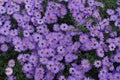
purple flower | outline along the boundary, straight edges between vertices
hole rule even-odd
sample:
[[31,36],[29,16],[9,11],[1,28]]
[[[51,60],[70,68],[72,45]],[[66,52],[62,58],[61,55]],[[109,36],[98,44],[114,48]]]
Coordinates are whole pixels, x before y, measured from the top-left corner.
[[91,66],[89,60],[85,59],[84,58],[81,62],[81,66],[82,64],[83,68],[87,69],[84,71],[90,70]]
[[26,77],[26,78],[31,79],[32,79],[34,75],[34,71],[30,71],[32,72],[27,72]]
[[108,15],[112,15],[116,12],[115,11],[111,9],[107,9],[107,13]]
[[119,46],[120,44],[120,38],[118,37],[119,38],[115,38],[115,45]]
[[40,58],[40,63],[45,64],[47,64],[48,60],[47,58]]
[[42,35],[38,34],[40,33],[35,33],[31,36],[33,36],[33,40],[36,42],[40,41],[42,39]]
[[117,0],[116,4],[119,5],[120,5],[120,0]]
[[0,50],[4,52],[6,52],[8,49],[9,48],[7,44],[3,44],[0,46]]
[[111,43],[109,46],[109,50],[112,51],[114,51],[116,47],[115,44]]
[[4,14],[6,12],[6,8],[2,6],[0,6],[0,14]]
[[110,21],[116,21],[118,17],[118,15],[111,15],[110,17]]
[[8,66],[5,70],[5,74],[8,76],[12,75],[13,73],[13,69],[9,67]]
[[43,78],[43,74],[35,74],[34,76],[34,80],[42,80]]
[[54,62],[52,61],[48,61],[47,66],[46,66],[48,70],[51,70],[54,65]]
[[59,31],[60,29],[60,25],[58,24],[54,24],[53,29],[55,31]]
[[7,14],[10,15],[12,15],[14,13],[14,9],[10,8],[7,9]]
[[116,71],[119,72],[120,72],[120,66],[117,66]]
[[14,67],[15,65],[15,61],[12,59],[8,61],[8,66],[10,67]]
[[6,37],[5,36],[1,36],[0,34],[0,43],[4,43],[6,41]]
[[120,80],[120,73],[115,73],[114,76],[114,80]]
[[57,52],[61,54],[65,54],[65,50],[63,46],[58,46],[57,48]]
[[36,75],[37,74],[44,74],[45,73],[43,68],[41,67],[37,68],[35,70]]
[[29,58],[29,62],[33,63],[33,64],[37,62],[37,56],[33,55],[32,54]]
[[48,80],[53,80],[55,76],[55,74],[49,71],[48,70],[45,76],[45,79],[47,80],[50,79]]
[[95,2],[94,0],[90,0],[88,1],[87,1],[89,5],[90,6],[94,6]]
[[27,31],[23,31],[24,37],[29,37],[30,35],[31,34]]
[[103,49],[99,48],[95,51],[97,51],[97,55],[100,57],[104,57],[104,53]]
[[48,44],[46,40],[40,40],[38,44],[39,48],[43,48],[47,47],[47,43]]
[[26,59],[24,55],[23,54],[19,54],[17,58],[17,59],[22,65],[26,60]]
[[120,27],[120,20],[118,19],[117,19],[114,24],[116,25],[114,26]]
[[84,43],[88,41],[88,36],[83,34],[82,36],[81,34],[79,39],[81,43]]
[[114,56],[114,60],[119,63],[120,63],[120,54],[119,53]]
[[60,27],[61,30],[64,31],[68,30],[68,25],[66,24],[61,24]]
[[94,63],[94,66],[98,68],[101,67],[102,64],[100,60],[96,60]]
[[67,54],[65,57],[65,61],[68,62],[72,62],[73,60],[72,54]]
[[75,76],[76,79],[83,79],[84,76],[82,75],[84,74],[79,71],[76,71],[74,76]]
[[22,68],[23,72],[25,72],[25,73],[30,71],[33,70],[33,65],[30,63],[25,63]]
[[99,2],[95,1],[95,5],[98,6],[102,7],[103,8],[104,8],[104,4],[101,2]]
[[108,56],[107,56],[103,58],[102,63],[102,64],[106,66],[107,64],[108,66],[110,62]]
[[11,75],[11,76],[8,77],[8,80],[16,80],[16,77]]
[[60,75],[59,80],[65,80],[67,79],[63,76],[61,76]]
[[70,68],[69,71],[70,74],[75,74],[76,70],[75,68]]
[[59,71],[59,67],[57,66],[52,66],[51,72],[52,71],[54,73],[58,73]]

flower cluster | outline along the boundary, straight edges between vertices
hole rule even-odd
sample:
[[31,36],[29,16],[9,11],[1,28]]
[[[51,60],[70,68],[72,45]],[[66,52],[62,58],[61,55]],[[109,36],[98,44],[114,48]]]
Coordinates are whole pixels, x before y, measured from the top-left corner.
[[[117,9],[107,9],[106,12],[108,16],[104,18],[101,17],[99,8],[104,8],[103,3],[93,0],[59,0],[58,2],[43,0],[2,0],[0,3],[0,52],[6,52],[13,47],[18,54],[17,58],[18,62],[22,65],[22,70],[25,75],[28,79],[41,80],[95,80],[94,78],[88,75],[87,76],[88,72],[94,68],[97,69],[97,79],[102,80],[120,80],[120,39],[119,35],[120,25],[120,9],[119,4],[120,6],[119,0],[115,3],[118,5]],[[12,59],[8,61],[8,65],[6,69],[5,68],[5,73],[9,80],[16,80],[12,67],[15,67],[15,61]],[[65,23],[59,23],[59,19],[64,19],[66,15],[70,15],[68,13],[69,12],[71,13],[74,20],[78,24],[72,25]],[[97,60],[96,58],[91,62],[88,57],[90,55],[81,58],[81,56],[91,52],[95,53],[92,56],[97,56]],[[76,26],[85,26],[83,27],[89,31],[85,33],[84,32],[76,28]],[[113,29],[116,28],[116,30]]]
[[93,17],[100,21],[101,19],[99,12],[100,11],[96,8],[98,7],[102,7],[103,9],[104,5],[100,2],[98,2],[94,0],[86,0],[88,1],[84,0],[69,0],[68,3],[68,8],[72,14],[72,15],[77,22],[78,25],[84,25],[89,18]]
[[16,78],[17,77],[13,76],[13,67],[15,67],[15,60],[12,59],[8,61],[8,65],[5,70],[5,74],[7,75],[8,79],[9,80],[15,80]]

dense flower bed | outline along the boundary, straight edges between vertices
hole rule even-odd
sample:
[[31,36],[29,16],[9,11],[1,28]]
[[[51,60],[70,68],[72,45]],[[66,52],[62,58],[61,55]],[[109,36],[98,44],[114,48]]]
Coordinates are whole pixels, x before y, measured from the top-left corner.
[[[6,52],[6,58],[8,54],[9,56],[9,60],[7,65],[6,65],[4,70],[8,80],[19,80],[16,75],[19,74],[13,70],[17,65],[18,61],[22,67],[19,71],[23,70],[22,71],[27,79],[38,80],[120,80],[120,22],[120,0],[116,1],[117,8],[115,9],[110,8],[105,10],[106,16],[103,17],[100,13],[101,9],[105,9],[105,5],[103,3],[96,0],[1,0],[0,3],[0,52],[3,56]],[[16,54],[9,54],[14,52]],[[1,78],[0,80],[4,78]]]

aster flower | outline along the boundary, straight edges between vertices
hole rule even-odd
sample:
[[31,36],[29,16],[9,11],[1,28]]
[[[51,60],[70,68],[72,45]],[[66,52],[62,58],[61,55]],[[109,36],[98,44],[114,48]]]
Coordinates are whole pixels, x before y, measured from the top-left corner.
[[16,29],[12,30],[10,32],[11,37],[12,36],[17,36],[18,34],[18,30]]
[[30,63],[25,63],[22,68],[22,69],[25,73],[31,71],[33,69],[33,65]]
[[0,6],[0,14],[4,14],[6,12],[6,8],[2,6]]
[[98,68],[101,67],[102,64],[100,60],[96,60],[94,63],[94,66]]
[[36,42],[40,41],[42,39],[42,35],[38,34],[40,33],[35,33],[31,36],[33,36],[33,40]]
[[65,61],[69,63],[73,61],[74,60],[76,56],[72,54],[69,54],[65,55]]
[[76,70],[75,68],[70,68],[69,71],[70,74],[74,74]]
[[119,46],[120,42],[120,38],[119,37],[114,39],[116,40],[114,41],[115,43],[115,45]]
[[90,67],[91,68],[89,60],[85,59],[84,58],[81,62],[81,64],[83,67],[84,68],[87,70],[88,68],[88,71]]
[[120,23],[119,19],[117,19],[114,24],[116,25],[114,26],[120,27]]
[[39,48],[43,48],[47,47],[47,41],[45,40],[40,40],[38,44]]
[[22,44],[20,45],[16,45],[15,47],[15,51],[21,52],[23,49]]
[[53,61],[49,61],[46,66],[48,69],[49,70],[53,69],[52,68],[53,65],[54,67],[54,62]]
[[59,61],[63,60],[63,55],[56,55],[57,60]]
[[114,57],[114,60],[119,63],[120,61],[120,54],[116,54]]
[[20,11],[20,6],[16,4],[16,6],[15,4],[13,8],[15,12]]
[[120,73],[115,73],[114,75],[114,79],[117,80],[119,80],[120,78]]
[[79,39],[81,43],[87,42],[89,38],[88,37],[88,36],[83,34],[82,36],[81,34]]
[[3,28],[3,26],[0,30],[1,32],[0,33],[7,36],[9,33],[9,29],[7,28]]
[[108,67],[110,71],[113,71],[115,68],[113,64],[114,63],[109,63]]
[[25,74],[26,78],[31,79],[34,77],[34,71],[30,71],[32,72],[27,72],[29,73]]
[[115,44],[111,43],[109,46],[110,51],[114,51],[116,47]]
[[119,5],[120,5],[120,0],[117,0],[116,4]]
[[17,58],[20,63],[23,64],[25,62],[26,62],[25,56],[23,54],[19,54]]
[[8,66],[10,67],[14,67],[15,65],[15,61],[12,59],[8,61]]
[[60,26],[59,24],[54,24],[53,29],[55,31],[59,31],[60,29],[59,25]]
[[112,15],[116,12],[115,11],[111,9],[107,9],[107,14]]
[[67,79],[63,76],[61,76],[60,75],[59,80],[65,80]]
[[59,67],[57,66],[52,66],[52,70],[50,70],[54,73],[58,73],[59,71]]
[[33,55],[32,54],[29,58],[29,62],[33,63],[33,64],[37,62],[37,56]]
[[94,6],[95,1],[93,0],[89,0],[88,2],[89,6]]
[[0,48],[1,51],[6,52],[8,49],[9,48],[7,44],[2,44]]
[[103,58],[102,63],[104,65],[109,65],[110,62],[108,56],[107,56]]
[[6,40],[5,36],[0,35],[0,43],[4,43]]
[[98,50],[97,48],[97,55],[100,57],[104,57],[104,53],[103,49],[99,48]]
[[58,48],[57,46],[57,52],[61,54],[65,53],[65,50],[63,46],[59,46]]
[[55,76],[55,74],[49,71],[48,71],[45,76],[45,79],[53,80]]
[[60,27],[61,30],[66,31],[68,29],[68,25],[66,24],[61,24]]
[[8,76],[12,75],[13,73],[13,69],[9,67],[8,66],[5,70],[5,74]]
[[74,80],[76,79],[72,76],[68,76],[68,80]]
[[34,80],[42,80],[43,78],[43,74],[35,74],[34,76]]
[[106,79],[107,77],[108,70],[104,68],[102,68],[99,73],[99,75],[98,75],[100,79]]
[[23,31],[24,38],[25,37],[29,37],[30,35],[31,34],[27,31]]
[[78,71],[76,71],[74,77],[75,75],[76,79],[83,79],[84,76],[82,75],[84,74]]
[[16,77],[11,75],[11,76],[8,77],[8,80],[16,80]]
[[45,73],[43,68],[41,67],[37,68],[35,70],[36,75],[37,74],[44,74]]
[[110,21],[116,21],[118,16],[119,15],[111,15],[110,17]]
[[48,60],[47,58],[40,58],[40,62],[43,64],[47,64]]
[[10,8],[7,9],[7,14],[12,15],[14,13],[14,9]]
[[95,5],[98,6],[102,7],[103,8],[104,8],[104,4],[101,2],[99,2],[95,1]]
[[120,72],[120,66],[117,66],[116,71],[119,72]]

